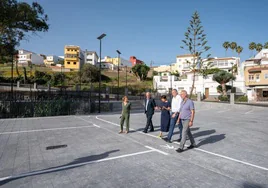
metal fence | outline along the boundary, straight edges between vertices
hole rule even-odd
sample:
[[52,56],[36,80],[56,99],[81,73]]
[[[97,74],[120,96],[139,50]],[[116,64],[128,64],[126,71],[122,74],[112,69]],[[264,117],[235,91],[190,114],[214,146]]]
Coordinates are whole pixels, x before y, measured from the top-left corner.
[[0,118],[12,118],[27,117],[50,116],[66,115],[83,114],[88,114],[94,110],[94,101],[92,96],[90,99],[90,92],[80,91],[82,92],[71,92],[67,91],[63,92],[59,91],[22,91],[16,91],[12,92],[0,92]]
[[143,98],[144,94],[145,93],[129,88],[127,94],[125,88],[121,88],[113,87],[101,87],[100,92],[101,106],[98,105],[99,95],[99,88],[92,88],[85,90],[69,90],[66,88],[53,88],[42,86],[42,88],[39,86],[35,87],[29,84],[27,85],[20,85],[20,87],[17,87],[14,85],[12,93],[11,87],[7,84],[0,88],[0,118],[13,118],[30,117],[53,116],[65,115],[86,114],[97,112],[99,107],[101,108],[101,112],[106,111],[111,111],[112,106],[111,105],[112,101],[120,100],[126,94],[128,95],[130,100],[139,100]]

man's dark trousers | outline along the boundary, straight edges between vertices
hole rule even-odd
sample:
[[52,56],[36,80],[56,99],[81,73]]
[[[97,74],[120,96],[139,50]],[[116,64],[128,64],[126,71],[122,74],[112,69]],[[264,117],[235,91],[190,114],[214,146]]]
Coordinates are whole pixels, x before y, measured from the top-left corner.
[[153,114],[148,112],[147,110],[146,114],[147,120],[146,126],[144,130],[144,132],[148,132],[147,131],[150,126],[150,131],[154,131],[154,127],[152,121]]

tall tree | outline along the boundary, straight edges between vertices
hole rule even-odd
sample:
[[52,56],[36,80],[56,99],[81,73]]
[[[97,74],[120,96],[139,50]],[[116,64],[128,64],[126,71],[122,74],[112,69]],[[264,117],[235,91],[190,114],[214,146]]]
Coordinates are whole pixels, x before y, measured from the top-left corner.
[[237,46],[236,51],[239,57],[240,57],[241,52],[242,54],[243,48],[244,47],[239,46]]
[[259,52],[263,49],[263,45],[261,43],[257,43],[259,44],[256,44],[256,51]]
[[227,51],[229,48],[229,42],[227,41],[223,43],[223,47],[225,50],[225,56],[227,56]]
[[266,42],[263,47],[264,49],[268,49],[268,42]]
[[229,45],[230,49],[234,52],[235,48],[236,50],[237,44],[236,42],[235,42],[231,42]]
[[29,32],[34,34],[38,32],[44,32],[48,31],[49,27],[47,23],[48,19],[47,15],[44,13],[44,9],[37,2],[33,2],[31,5],[25,2],[19,2],[16,0],[1,0],[0,5],[0,56],[11,56],[15,55],[15,47],[19,45],[21,40],[25,39],[25,38]]
[[[207,52],[210,48],[211,47],[207,46],[206,34],[204,34],[204,30],[202,25],[201,24],[200,16],[199,15],[197,11],[193,13],[192,18],[190,21],[190,25],[187,29],[186,33],[185,34],[185,40],[182,40],[183,46],[181,46],[181,48],[187,50],[193,57],[193,62],[191,62],[187,61],[191,70],[193,73],[193,80],[191,89],[189,98],[190,97],[191,99],[195,85],[196,74],[197,74],[198,69],[202,69],[203,65],[202,55]],[[209,59],[210,55],[209,53],[205,58]]]
[[223,70],[222,70],[218,72],[213,75],[213,81],[215,81],[219,83],[220,84],[221,84],[224,97],[225,96],[227,96],[226,87],[226,83],[227,83],[232,80],[234,80],[237,78],[231,73],[227,72]]
[[250,43],[248,49],[249,47],[249,51],[250,49],[252,53],[251,56],[253,56],[253,53],[256,48],[256,43],[254,42],[252,42]]

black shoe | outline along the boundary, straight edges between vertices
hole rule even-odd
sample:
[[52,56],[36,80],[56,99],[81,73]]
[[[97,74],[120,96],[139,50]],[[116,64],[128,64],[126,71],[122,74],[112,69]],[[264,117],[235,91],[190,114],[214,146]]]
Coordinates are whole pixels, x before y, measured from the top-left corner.
[[148,132],[154,132],[154,129],[153,129]]
[[163,138],[163,140],[169,143],[172,143],[171,140],[170,140],[167,138]]
[[176,140],[179,142],[181,142],[181,139]]
[[141,132],[146,133],[148,132],[144,130],[144,131]]
[[183,152],[183,149],[179,148],[175,151],[177,151],[179,153]]
[[196,147],[196,146],[191,144],[188,148],[187,146],[187,149],[192,149]]

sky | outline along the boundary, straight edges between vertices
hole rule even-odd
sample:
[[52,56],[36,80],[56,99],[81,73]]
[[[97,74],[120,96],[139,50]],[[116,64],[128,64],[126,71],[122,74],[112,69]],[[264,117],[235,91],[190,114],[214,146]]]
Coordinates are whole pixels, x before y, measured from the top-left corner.
[[[64,45],[78,45],[84,50],[96,51],[99,55],[99,42],[96,38],[103,33],[107,35],[102,41],[102,57],[105,56],[117,57],[116,49],[122,52],[121,57],[127,59],[131,56],[135,56],[149,65],[152,61],[154,65],[168,65],[175,62],[177,55],[187,54],[190,53],[180,48],[185,33],[192,15],[196,10],[200,15],[201,21],[204,28],[204,32],[207,36],[208,44],[211,48],[209,52],[213,57],[225,57],[225,50],[222,46],[223,42],[228,41],[233,41],[244,48],[240,58],[243,60],[247,59],[253,54],[248,48],[249,42],[263,43],[268,42],[268,33],[267,14],[268,0],[160,0],[35,0],[42,6],[49,18],[48,22],[50,26],[49,31],[45,33],[38,33],[38,35],[29,35],[26,40],[21,42],[20,48],[47,55],[64,55]],[[229,50],[226,56],[238,56]],[[24,2],[31,3],[33,0],[25,0]]]

